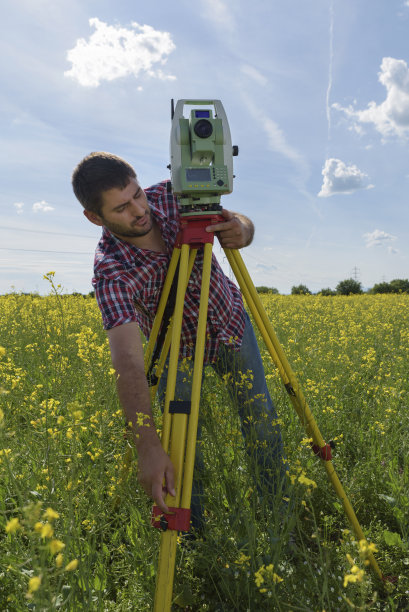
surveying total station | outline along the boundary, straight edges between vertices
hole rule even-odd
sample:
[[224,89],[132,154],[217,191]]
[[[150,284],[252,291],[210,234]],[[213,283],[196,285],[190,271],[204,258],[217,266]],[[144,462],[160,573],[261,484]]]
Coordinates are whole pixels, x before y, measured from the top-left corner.
[[[201,101],[179,100],[174,110],[172,104],[172,124],[170,142],[170,152],[171,162],[170,166],[173,192],[178,197],[182,215],[193,214],[205,214],[209,211],[220,210],[220,196],[232,192],[233,186],[233,156],[238,154],[238,147],[232,145],[229,127],[224,109],[220,101]],[[185,105],[192,105],[214,106],[214,116],[211,108],[195,108],[190,111],[190,118],[184,118],[183,112]]]
[[[180,227],[145,354],[145,368],[153,401],[161,375],[168,358],[168,370],[161,440],[163,448],[169,455],[175,470],[176,497],[167,495],[165,502],[171,512],[165,514],[155,505],[152,511],[152,525],[161,530],[161,537],[154,606],[154,612],[167,612],[171,610],[178,533],[190,531],[190,511],[206,334],[206,329],[214,233],[204,231],[208,224],[222,219],[220,200],[222,195],[231,193],[233,188],[233,157],[238,154],[238,148],[232,146],[229,126],[223,106],[219,100],[197,100],[183,99],[171,105],[170,169],[172,191],[178,199],[180,214]],[[267,349],[278,371],[290,399],[311,442],[312,451],[321,459],[330,480],[358,539],[365,540],[364,534],[332,464],[331,446],[324,441],[296,378],[281,347],[241,256],[238,250],[223,248],[224,252]],[[175,400],[175,393],[185,295],[198,248],[204,251],[199,311],[193,370],[191,402]],[[384,578],[371,551],[368,559],[379,580]],[[186,106],[191,107],[189,118],[184,116]]]

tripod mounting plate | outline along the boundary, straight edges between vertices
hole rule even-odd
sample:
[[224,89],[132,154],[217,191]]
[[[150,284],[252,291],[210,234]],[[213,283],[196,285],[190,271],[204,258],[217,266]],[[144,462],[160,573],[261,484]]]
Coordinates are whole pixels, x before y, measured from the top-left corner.
[[214,240],[214,232],[207,232],[205,228],[209,226],[209,224],[217,223],[224,220],[223,216],[216,214],[200,214],[195,216],[181,217],[179,232],[175,243],[175,247],[180,248],[184,244],[188,244],[193,248],[199,248],[207,243],[213,244]]

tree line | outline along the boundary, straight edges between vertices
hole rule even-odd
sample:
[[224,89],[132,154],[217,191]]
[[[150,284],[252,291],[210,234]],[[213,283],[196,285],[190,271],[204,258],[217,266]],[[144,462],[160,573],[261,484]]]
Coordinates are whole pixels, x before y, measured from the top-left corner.
[[[341,281],[337,284],[336,289],[324,288],[317,292],[317,295],[329,296],[342,295],[349,295],[365,293],[361,283],[353,278],[349,278]],[[389,282],[382,282],[376,284],[365,292],[370,294],[387,293],[409,293],[409,279],[395,279]],[[306,285],[302,284],[291,287],[291,295],[311,295],[312,293]],[[259,286],[255,288],[260,293],[278,294],[280,292],[274,287]]]
[[[366,293],[370,294],[387,293],[409,293],[409,279],[395,279],[389,282],[383,282],[376,284],[365,292],[360,281],[350,278],[339,282],[334,290],[330,288],[323,288],[314,295],[328,296],[361,294]],[[291,291],[291,295],[312,295],[312,293],[306,285],[300,284],[301,285],[292,286]],[[256,289],[259,294],[279,294],[278,288],[273,287],[261,286],[257,286]],[[69,294],[63,295],[79,296],[86,298],[95,298],[95,290],[85,294],[75,291]],[[40,297],[39,292],[18,292],[19,295],[28,295]]]

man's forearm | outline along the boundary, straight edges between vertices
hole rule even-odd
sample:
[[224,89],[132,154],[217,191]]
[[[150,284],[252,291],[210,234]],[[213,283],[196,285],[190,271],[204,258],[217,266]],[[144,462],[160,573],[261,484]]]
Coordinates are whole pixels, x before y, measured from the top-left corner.
[[119,399],[124,412],[127,424],[132,431],[133,439],[137,448],[147,439],[158,438],[151,408],[150,396],[149,389],[145,375],[140,373],[135,372],[135,368],[126,366],[117,368],[117,390]]
[[118,396],[124,412],[127,423],[132,429],[133,436],[136,446],[140,445],[141,440],[146,437],[151,439],[158,438],[151,408],[150,393],[144,369],[144,354],[139,327],[135,322],[108,329],[112,363],[117,375],[117,388]]

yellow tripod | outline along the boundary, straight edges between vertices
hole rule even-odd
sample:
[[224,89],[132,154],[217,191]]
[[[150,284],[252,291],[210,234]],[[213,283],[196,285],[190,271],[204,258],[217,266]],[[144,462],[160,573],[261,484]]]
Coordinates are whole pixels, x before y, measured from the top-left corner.
[[[171,607],[178,531],[189,531],[190,521],[190,509],[204,356],[209,288],[210,284],[213,234],[207,234],[204,229],[209,223],[218,219],[217,215],[202,215],[198,217],[182,217],[181,228],[171,259],[168,272],[145,355],[145,371],[151,370],[154,349],[163,320],[164,313],[178,265],[177,291],[174,312],[160,355],[155,366],[155,380],[160,379],[169,352],[169,363],[162,431],[162,446],[170,456],[176,472],[176,498],[167,495],[166,502],[172,513],[164,515],[155,505],[152,514],[152,524],[162,529],[154,607],[154,612],[169,612]],[[330,445],[325,443],[298,383],[281,347],[241,256],[239,250],[223,249],[250,311],[261,334],[272,359],[278,370],[291,401],[312,443],[312,450],[323,462],[328,476],[341,502],[358,540],[365,540],[365,536],[332,464]],[[204,253],[199,314],[193,371],[191,403],[174,401],[185,293],[197,251],[200,246],[204,246]],[[384,579],[373,553],[369,552],[370,565],[379,579]],[[152,399],[156,396],[157,382],[151,386]]]

